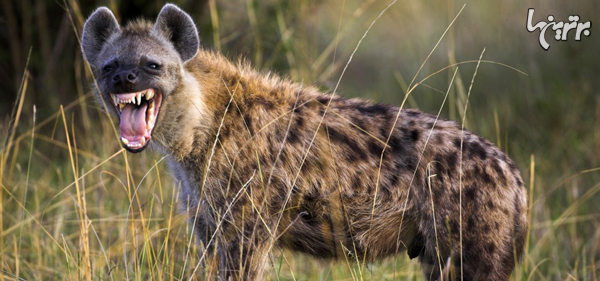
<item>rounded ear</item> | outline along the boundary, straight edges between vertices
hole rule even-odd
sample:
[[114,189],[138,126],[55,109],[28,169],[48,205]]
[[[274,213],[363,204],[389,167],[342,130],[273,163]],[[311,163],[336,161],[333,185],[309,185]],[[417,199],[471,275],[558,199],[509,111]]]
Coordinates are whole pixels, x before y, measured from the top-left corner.
[[96,9],[87,20],[84,25],[81,43],[82,50],[88,62],[93,65],[98,55],[109,38],[115,33],[120,32],[120,27],[113,13],[107,7],[103,7]]
[[183,62],[188,60],[195,56],[198,50],[200,41],[197,29],[192,19],[189,15],[173,4],[166,4],[162,9],[158,16],[154,26],[154,30],[165,34],[174,46],[176,50],[179,54]]

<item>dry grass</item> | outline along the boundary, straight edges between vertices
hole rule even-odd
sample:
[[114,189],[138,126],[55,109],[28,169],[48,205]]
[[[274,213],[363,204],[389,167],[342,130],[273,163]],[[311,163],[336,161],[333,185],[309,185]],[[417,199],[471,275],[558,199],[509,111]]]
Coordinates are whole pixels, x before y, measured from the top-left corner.
[[[553,92],[543,91],[544,97],[539,97],[537,86],[556,76],[549,72],[536,73],[536,69],[559,69],[565,60],[558,52],[556,65],[538,65],[524,70],[529,77],[503,66],[522,68],[520,63],[539,47],[533,38],[516,36],[505,40],[532,40],[524,54],[514,50],[509,56],[499,55],[498,47],[487,45],[486,59],[472,60],[484,50],[475,43],[494,36],[476,33],[480,40],[463,35],[485,27],[472,25],[492,13],[490,21],[494,22],[496,11],[481,12],[496,7],[469,3],[462,14],[454,2],[436,5],[448,5],[441,12],[434,9],[436,3],[397,3],[367,35],[369,27],[389,3],[372,1],[314,4],[309,1],[261,3],[246,0],[245,5],[211,2],[207,16],[215,47],[226,52],[239,46],[253,46],[248,55],[260,69],[281,69],[295,80],[326,85],[345,96],[362,96],[386,102],[425,109],[453,119],[493,140],[517,162],[529,184],[530,226],[524,258],[512,276],[512,280],[598,280],[600,252],[600,156],[600,101],[593,81],[583,74],[565,82],[558,81]],[[198,278],[193,273],[204,253],[197,244],[177,202],[178,194],[162,156],[150,151],[134,155],[125,153],[118,144],[115,124],[109,116],[99,110],[85,81],[92,81],[89,68],[77,53],[74,92],[69,103],[49,109],[42,115],[32,106],[30,73],[24,70],[9,124],[2,124],[3,142],[0,158],[0,280],[124,280],[177,280]],[[372,265],[355,260],[325,263],[300,255],[274,249],[269,256],[271,280],[423,280],[418,264],[403,255]],[[417,20],[416,15],[404,20],[412,13],[435,18],[441,14],[443,23],[421,19],[422,30],[405,31],[402,43],[392,40],[399,23],[407,24]],[[77,1],[71,0],[62,4],[69,9],[73,37],[85,19]],[[519,12],[523,4],[500,4],[497,18]],[[241,9],[247,16],[245,34],[240,33],[234,19]],[[387,78],[361,84],[361,77],[375,78],[356,69],[362,67]],[[386,64],[380,62],[400,53],[406,58]],[[480,96],[490,88],[497,89],[500,95]],[[526,98],[520,97],[516,90],[530,93]],[[475,79],[464,83],[464,74]],[[585,66],[576,54],[574,62]],[[210,262],[204,270],[215,270]],[[450,23],[460,13],[456,23]]]

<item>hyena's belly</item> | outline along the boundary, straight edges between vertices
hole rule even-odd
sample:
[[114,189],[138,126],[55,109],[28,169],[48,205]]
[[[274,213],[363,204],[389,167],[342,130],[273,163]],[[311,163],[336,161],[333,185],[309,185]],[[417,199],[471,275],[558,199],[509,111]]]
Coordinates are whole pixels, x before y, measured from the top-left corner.
[[[282,247],[321,258],[331,259],[358,258],[372,261],[394,255],[407,250],[411,258],[417,256],[424,246],[419,235],[416,222],[411,212],[403,212],[396,204],[382,203],[375,206],[376,211],[372,213],[373,203],[368,200],[355,200],[346,198],[344,207],[325,203],[318,207],[300,205],[299,211],[291,212],[287,225],[280,226],[283,232],[279,242]],[[312,198],[312,203],[319,202],[318,199]],[[388,210],[382,213],[378,210]]]

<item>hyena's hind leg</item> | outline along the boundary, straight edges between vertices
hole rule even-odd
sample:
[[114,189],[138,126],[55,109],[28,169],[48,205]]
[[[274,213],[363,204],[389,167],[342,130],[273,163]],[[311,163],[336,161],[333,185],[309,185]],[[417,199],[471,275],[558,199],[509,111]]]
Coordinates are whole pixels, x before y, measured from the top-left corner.
[[[510,217],[515,218],[513,222],[492,222],[476,219],[481,215],[476,213],[468,214],[463,213],[463,220],[464,224],[462,236],[462,253],[461,249],[461,243],[458,232],[450,235],[451,239],[440,239],[444,236],[449,237],[445,231],[438,231],[438,241],[434,235],[423,235],[423,244],[419,259],[426,280],[486,280],[503,281],[508,280],[517,262],[522,254],[527,228],[524,219],[525,215],[517,211]],[[490,225],[493,231],[489,231],[487,225]]]
[[417,255],[423,273],[426,280],[461,280],[459,279],[452,279],[453,270],[452,261],[449,252],[448,247],[436,247],[436,242],[435,237],[428,237],[419,232],[416,236],[421,238],[416,240],[422,243],[412,245],[412,249],[408,249],[409,258],[414,258],[416,253],[415,249],[420,249]]

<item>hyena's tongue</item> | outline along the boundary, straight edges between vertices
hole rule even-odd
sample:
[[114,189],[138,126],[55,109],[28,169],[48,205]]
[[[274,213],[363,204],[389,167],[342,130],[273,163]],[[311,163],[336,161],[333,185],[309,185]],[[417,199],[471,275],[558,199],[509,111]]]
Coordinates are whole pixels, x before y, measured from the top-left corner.
[[126,139],[131,143],[135,143],[140,142],[144,138],[147,133],[146,126],[146,112],[148,104],[143,102],[140,106],[133,104],[126,104],[121,113],[120,124],[120,137]]

